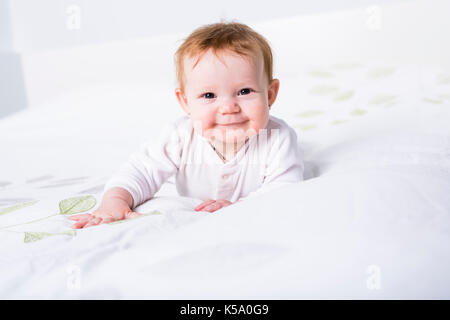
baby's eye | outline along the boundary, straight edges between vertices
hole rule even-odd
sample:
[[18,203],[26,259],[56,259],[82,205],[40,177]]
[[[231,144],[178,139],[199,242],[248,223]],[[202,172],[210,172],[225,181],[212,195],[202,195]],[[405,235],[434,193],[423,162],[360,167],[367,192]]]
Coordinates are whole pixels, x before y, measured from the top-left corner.
[[207,99],[211,99],[215,98],[215,97],[214,93],[210,92],[208,92],[201,95],[201,97],[203,97]]
[[242,88],[239,92],[240,95],[246,95],[254,91],[253,89],[249,88],[244,88],[243,90]]

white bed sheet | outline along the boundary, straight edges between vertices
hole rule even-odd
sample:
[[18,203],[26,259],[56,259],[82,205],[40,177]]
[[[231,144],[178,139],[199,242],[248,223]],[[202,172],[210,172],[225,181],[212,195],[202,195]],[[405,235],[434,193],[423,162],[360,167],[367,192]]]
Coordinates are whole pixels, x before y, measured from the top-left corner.
[[[155,198],[138,207],[138,211],[152,214],[125,222],[72,231],[67,216],[59,215],[31,224],[26,222],[58,213],[60,201],[73,197],[90,195],[100,202],[104,182],[139,145],[157,135],[163,124],[181,114],[170,85],[122,84],[101,84],[78,89],[57,98],[43,106],[23,111],[0,121],[0,298],[155,298],[369,298],[450,298],[450,196],[450,76],[447,70],[415,65],[386,65],[381,61],[343,61],[301,68],[277,75],[281,81],[280,95],[273,109],[274,114],[284,119],[297,130],[301,147],[305,150],[305,181],[263,197],[230,206],[213,214],[193,212],[193,208],[201,200],[177,197],[172,183],[167,183]],[[5,209],[24,203],[28,205],[11,211]]]

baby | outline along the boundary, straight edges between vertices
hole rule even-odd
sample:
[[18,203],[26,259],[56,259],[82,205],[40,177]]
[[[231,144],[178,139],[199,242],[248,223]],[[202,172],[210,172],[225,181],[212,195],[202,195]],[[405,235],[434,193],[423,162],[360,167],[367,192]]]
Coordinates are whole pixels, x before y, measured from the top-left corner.
[[75,215],[70,218],[75,221],[73,228],[83,228],[139,216],[133,209],[154,196],[164,182],[174,174],[177,190],[180,195],[199,199],[203,201],[194,210],[211,212],[286,184],[302,181],[304,168],[302,152],[298,147],[296,132],[282,120],[270,115],[269,112],[276,99],[280,82],[272,77],[273,61],[271,49],[265,38],[244,24],[233,22],[221,22],[198,28],[184,41],[175,54],[175,58],[178,86],[175,91],[179,104],[186,114],[170,125],[158,141],[146,144],[140,151],[133,154],[129,159],[106,184],[101,204],[92,214]]

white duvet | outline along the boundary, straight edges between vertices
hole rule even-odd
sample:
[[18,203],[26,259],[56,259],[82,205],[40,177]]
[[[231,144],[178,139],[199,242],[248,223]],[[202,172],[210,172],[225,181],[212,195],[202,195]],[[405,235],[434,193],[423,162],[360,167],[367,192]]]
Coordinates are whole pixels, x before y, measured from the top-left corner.
[[170,180],[155,197],[136,210],[147,214],[140,218],[74,231],[67,216],[75,212],[91,212],[100,203],[104,182],[139,145],[157,134],[164,122],[180,114],[170,85],[118,84],[104,83],[74,90],[38,108],[32,108],[0,120],[0,297],[4,299],[24,298],[85,299],[133,298],[142,299],[214,299],[218,298],[243,299],[355,298],[359,299],[402,298],[450,298],[450,115],[450,74],[448,70],[416,65],[387,65],[382,60],[328,62],[277,74],[281,82],[280,95],[273,109],[274,115],[284,119],[297,130],[301,147],[305,150],[305,181],[261,197],[227,207],[213,214],[192,211],[201,200],[178,197]]

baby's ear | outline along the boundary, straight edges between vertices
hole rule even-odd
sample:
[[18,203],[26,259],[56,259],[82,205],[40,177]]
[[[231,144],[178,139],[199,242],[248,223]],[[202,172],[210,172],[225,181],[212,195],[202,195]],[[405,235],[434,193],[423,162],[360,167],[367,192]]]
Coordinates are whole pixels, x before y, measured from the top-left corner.
[[272,106],[275,101],[279,90],[280,82],[278,79],[274,79],[270,82],[268,90],[268,102],[269,108]]
[[181,89],[182,88],[176,88],[175,90],[175,94],[180,105],[183,110],[188,114],[190,114],[190,112],[186,96],[185,95]]

